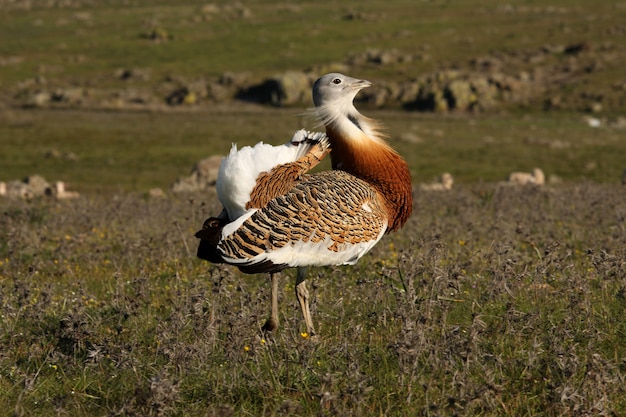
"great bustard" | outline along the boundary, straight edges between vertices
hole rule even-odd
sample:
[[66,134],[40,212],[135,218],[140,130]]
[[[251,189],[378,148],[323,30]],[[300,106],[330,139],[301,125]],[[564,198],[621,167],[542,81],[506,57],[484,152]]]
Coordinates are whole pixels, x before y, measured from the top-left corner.
[[[313,85],[313,96],[316,115],[326,127],[326,134],[299,131],[283,146],[272,146],[262,143],[238,150],[234,145],[229,155],[223,160],[216,185],[219,199],[225,208],[219,216],[207,219],[196,237],[201,238],[197,257],[214,262],[234,265],[246,273],[269,272],[272,280],[272,311],[264,329],[273,331],[278,325],[278,278],[276,273],[285,268],[297,267],[296,295],[302,310],[308,334],[315,333],[309,309],[309,299],[305,281],[305,267],[354,264],[378,242],[384,234],[398,229],[406,222],[412,211],[412,189],[409,169],[403,158],[386,143],[377,122],[360,114],[352,102],[361,89],[373,85],[368,81],[360,80],[337,73],[323,75]],[[306,174],[330,152],[333,170]]]

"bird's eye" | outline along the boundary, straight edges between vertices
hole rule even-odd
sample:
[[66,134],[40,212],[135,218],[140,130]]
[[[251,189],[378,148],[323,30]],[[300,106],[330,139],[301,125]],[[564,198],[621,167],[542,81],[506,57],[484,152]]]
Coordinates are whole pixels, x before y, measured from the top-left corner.
[[337,85],[341,83],[342,81],[341,79],[337,78],[336,78],[332,80],[332,83]]

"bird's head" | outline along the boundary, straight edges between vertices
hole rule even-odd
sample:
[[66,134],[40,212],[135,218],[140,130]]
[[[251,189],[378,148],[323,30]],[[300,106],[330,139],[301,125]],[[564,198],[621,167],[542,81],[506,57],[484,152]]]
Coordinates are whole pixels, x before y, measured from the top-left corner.
[[361,89],[372,86],[370,81],[358,79],[338,73],[331,73],[323,76],[316,80],[313,86],[313,101],[316,107],[331,105],[335,105],[343,108],[346,104],[351,106],[354,99],[357,94]]
[[331,73],[323,76],[316,80],[313,86],[312,94],[315,107],[312,111],[316,116],[327,128],[332,127],[339,130],[352,129],[356,128],[360,130],[367,129],[366,127],[358,123],[357,119],[361,120],[365,119],[354,106],[353,101],[358,92],[362,89],[373,85],[370,81],[358,79],[338,73]]

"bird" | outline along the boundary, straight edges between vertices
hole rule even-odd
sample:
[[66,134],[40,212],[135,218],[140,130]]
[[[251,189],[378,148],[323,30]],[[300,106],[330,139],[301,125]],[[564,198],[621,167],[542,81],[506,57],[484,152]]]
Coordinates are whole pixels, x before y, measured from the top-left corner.
[[[387,233],[397,231],[406,223],[412,212],[412,187],[410,171],[404,158],[388,144],[380,123],[361,114],[354,105],[354,99],[361,90],[374,85],[369,81],[355,78],[339,73],[330,73],[318,78],[312,86],[313,112],[326,132],[297,131],[287,143],[277,146],[262,143],[238,149],[235,144],[220,166],[216,187],[218,198],[224,207],[218,216],[208,218],[195,236],[200,239],[197,256],[213,263],[224,263],[236,266],[244,273],[269,273],[272,291],[270,316],[263,327],[263,331],[274,331],[278,326],[278,273],[287,268],[297,268],[295,291],[309,335],[316,334],[310,311],[308,292],[305,281],[307,267],[338,265],[353,265]],[[308,172],[330,153],[332,169],[313,173]]]

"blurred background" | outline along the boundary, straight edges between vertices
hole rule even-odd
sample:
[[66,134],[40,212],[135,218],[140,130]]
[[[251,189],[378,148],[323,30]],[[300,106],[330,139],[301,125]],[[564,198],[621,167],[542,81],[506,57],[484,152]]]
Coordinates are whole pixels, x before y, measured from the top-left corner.
[[227,153],[231,143],[250,144],[262,140],[277,144],[288,140],[296,128],[316,128],[316,122],[302,115],[311,105],[310,84],[322,74],[336,71],[372,81],[376,85],[360,94],[357,105],[365,114],[382,120],[387,126],[391,143],[407,158],[416,182],[427,182],[448,171],[458,183],[502,181],[513,170],[543,169],[547,182],[575,181],[620,182],[626,151],[626,3],[610,1],[562,0],[550,1],[425,1],[393,0],[347,1],[335,4],[312,1],[186,1],[0,0],[0,181],[20,180],[37,173],[50,181],[62,180],[83,192],[143,191],[156,187],[167,191],[205,157]]

